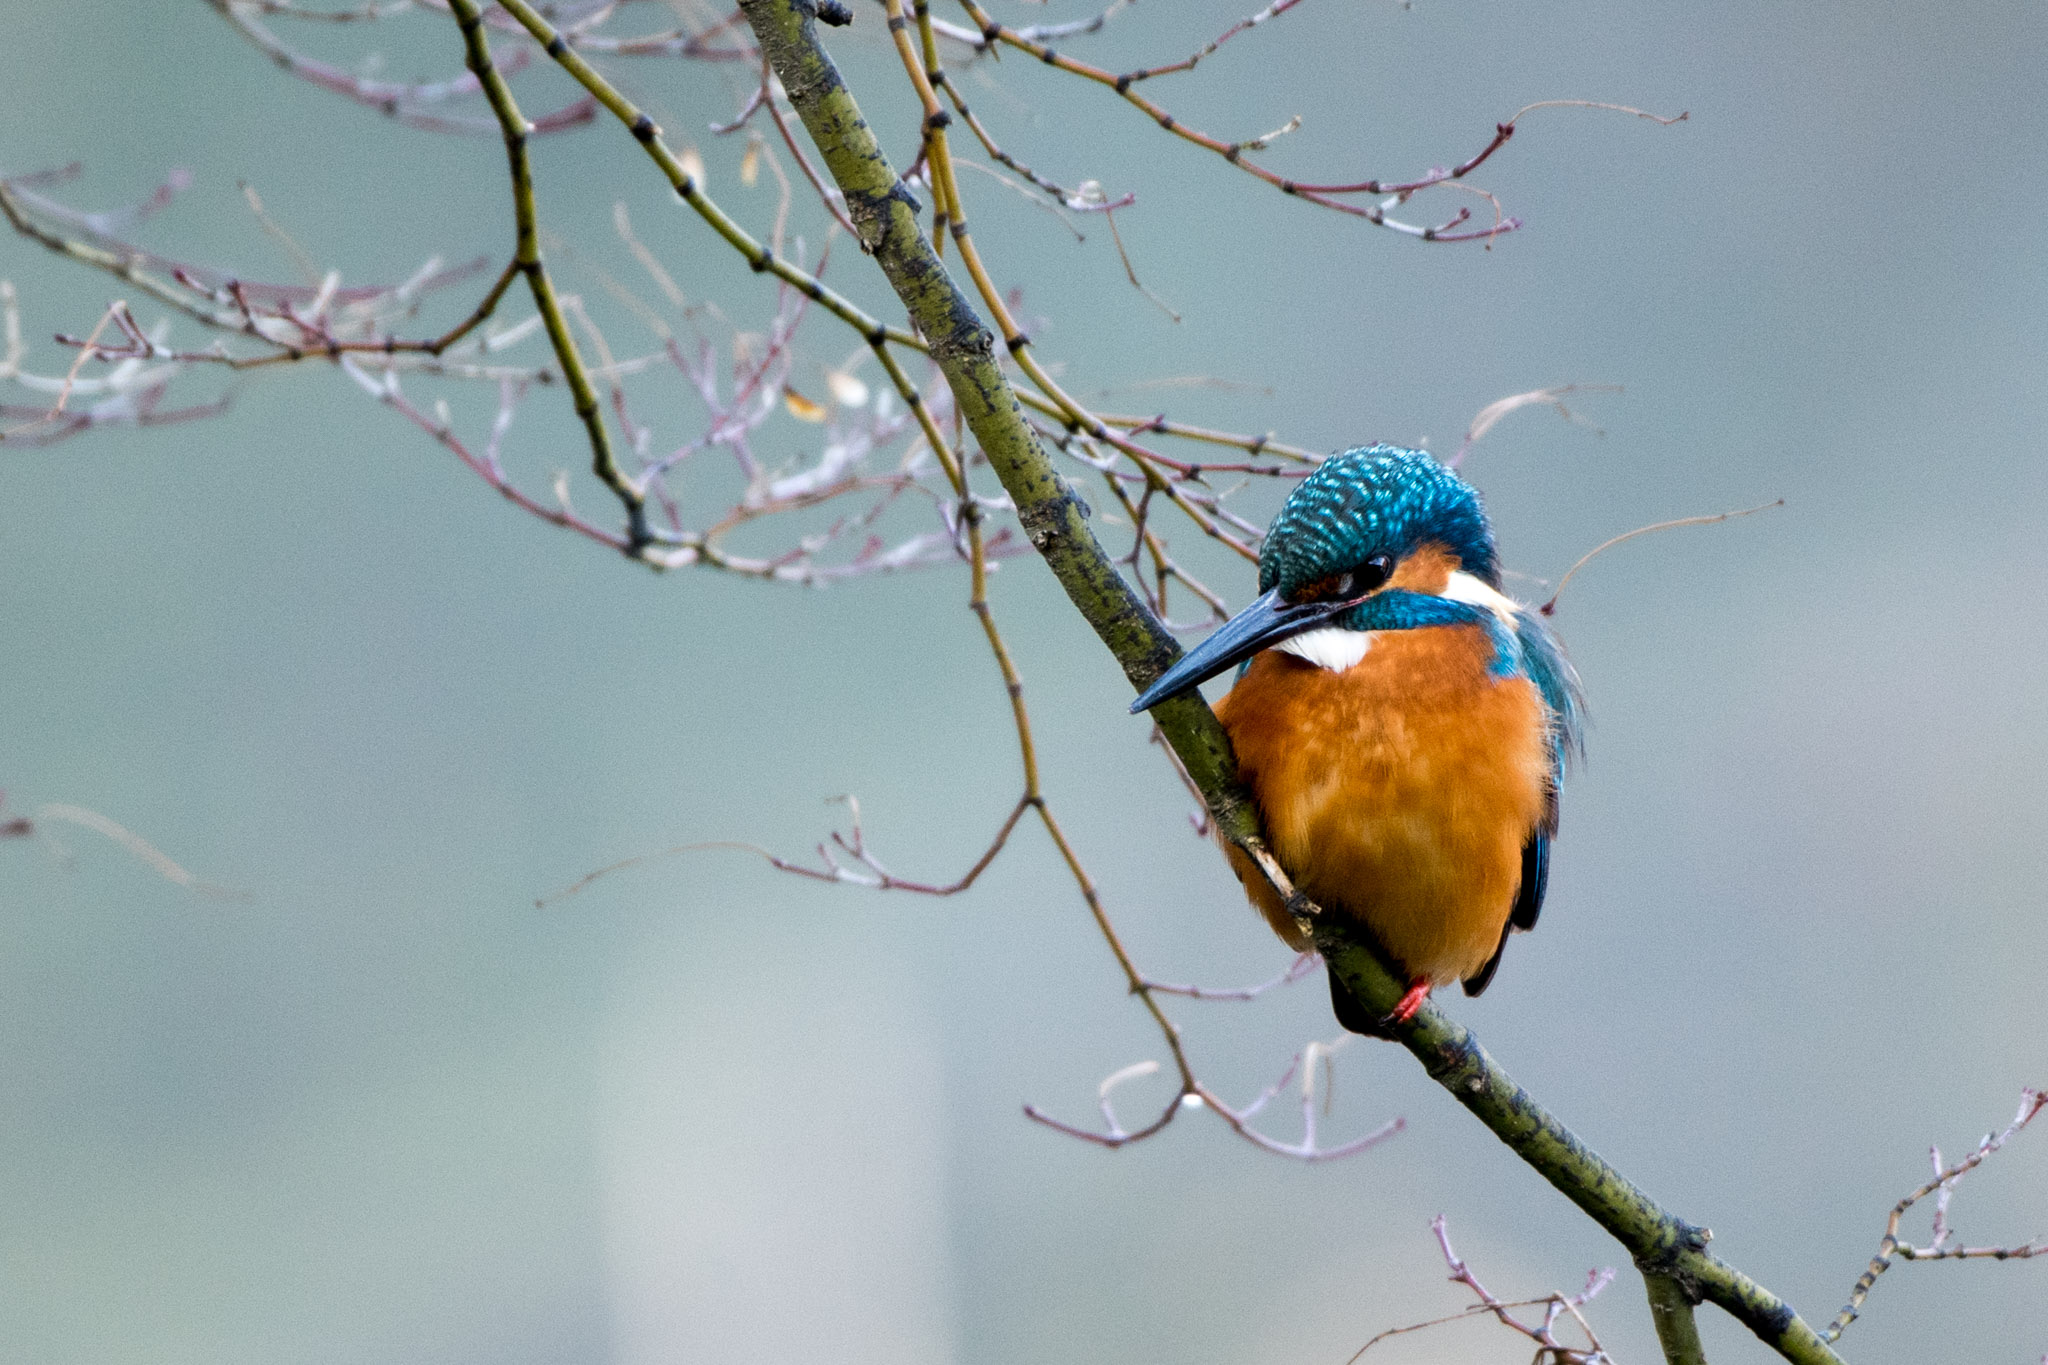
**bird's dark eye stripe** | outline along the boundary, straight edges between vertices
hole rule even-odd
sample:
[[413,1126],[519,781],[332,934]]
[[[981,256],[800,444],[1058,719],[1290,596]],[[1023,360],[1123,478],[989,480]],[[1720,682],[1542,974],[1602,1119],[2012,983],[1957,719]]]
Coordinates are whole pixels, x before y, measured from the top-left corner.
[[1380,554],[1371,557],[1354,569],[1328,575],[1301,585],[1288,596],[1295,603],[1344,600],[1375,591],[1387,581],[1392,571],[1391,556]]
[[1310,602],[1332,600],[1342,597],[1352,588],[1353,574],[1343,573],[1323,577],[1300,586],[1288,595],[1291,600],[1297,602]]

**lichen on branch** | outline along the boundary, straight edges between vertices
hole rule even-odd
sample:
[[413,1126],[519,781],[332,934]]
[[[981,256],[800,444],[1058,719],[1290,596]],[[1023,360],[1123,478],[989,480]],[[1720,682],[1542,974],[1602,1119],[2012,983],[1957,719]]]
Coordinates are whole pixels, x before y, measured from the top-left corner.
[[[1087,510],[1053,467],[996,358],[993,335],[950,275],[918,223],[918,203],[895,172],[817,34],[813,0],[741,0],[741,9],[840,190],[863,241],[928,343],[971,431],[1014,501],[1029,538],[1075,606],[1138,688],[1149,684],[1180,653],[1171,636],[1124,579],[1087,524]],[[1808,1365],[1838,1359],[1813,1329],[1781,1300],[1704,1249],[1708,1235],[1665,1211],[1573,1135],[1499,1068],[1461,1026],[1427,1005],[1397,1034],[1427,1070],[1539,1173],[1616,1237],[1649,1275],[1659,1278],[1660,1340],[1682,1347],[1687,1333],[1665,1323],[1688,1302],[1704,1299],[1722,1306],[1786,1359]],[[1195,693],[1156,708],[1154,716],[1225,837],[1251,852],[1283,898],[1315,923],[1317,943],[1329,964],[1367,1009],[1390,1012],[1403,987],[1368,944],[1300,899],[1262,847],[1255,810],[1238,783],[1229,743],[1204,700]]]

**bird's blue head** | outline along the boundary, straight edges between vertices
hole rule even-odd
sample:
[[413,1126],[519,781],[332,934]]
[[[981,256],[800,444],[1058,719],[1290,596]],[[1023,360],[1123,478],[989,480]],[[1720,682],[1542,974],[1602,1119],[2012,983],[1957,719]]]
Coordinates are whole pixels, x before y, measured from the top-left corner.
[[[1260,598],[1165,672],[1132,706],[1136,712],[1184,692],[1258,651],[1325,628],[1361,632],[1497,619],[1513,605],[1498,593],[1500,573],[1494,540],[1475,489],[1425,453],[1385,444],[1348,450],[1325,461],[1295,489],[1268,530],[1260,560]],[[1436,584],[1420,591],[1388,586],[1411,556],[1435,565]],[[1290,648],[1307,648],[1314,637]]]
[[[1269,528],[1260,559],[1260,592],[1279,590],[1284,599],[1299,600],[1308,587],[1352,573],[1359,584],[1377,577],[1381,583],[1404,558],[1425,544],[1439,544],[1456,557],[1462,570],[1497,589],[1500,574],[1493,537],[1476,491],[1454,472],[1423,452],[1385,445],[1353,449],[1328,459],[1298,485]],[[1383,559],[1386,573],[1367,567]]]

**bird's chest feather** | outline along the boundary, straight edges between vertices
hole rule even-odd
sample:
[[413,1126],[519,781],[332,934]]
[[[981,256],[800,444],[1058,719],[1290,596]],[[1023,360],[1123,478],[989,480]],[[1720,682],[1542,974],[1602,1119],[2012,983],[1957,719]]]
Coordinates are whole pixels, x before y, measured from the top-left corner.
[[[1522,846],[1543,816],[1550,780],[1549,714],[1528,679],[1493,673],[1494,644],[1478,625],[1374,632],[1368,650],[1347,668],[1323,667],[1278,650],[1261,653],[1217,709],[1235,747],[1242,774],[1258,800],[1277,858],[1313,900],[1362,920],[1413,975],[1444,983],[1479,970],[1496,948],[1519,884]],[[1262,906],[1285,936],[1297,937],[1271,907]]]

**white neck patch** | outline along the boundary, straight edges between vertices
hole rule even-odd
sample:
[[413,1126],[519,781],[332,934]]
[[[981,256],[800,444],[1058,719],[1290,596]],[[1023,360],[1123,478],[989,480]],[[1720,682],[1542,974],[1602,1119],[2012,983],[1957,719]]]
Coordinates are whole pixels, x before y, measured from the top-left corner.
[[1289,638],[1274,647],[1324,669],[1340,672],[1347,670],[1362,660],[1371,646],[1373,633],[1330,626],[1304,632]]
[[[1324,669],[1340,673],[1358,664],[1370,650],[1375,632],[1353,630],[1327,625],[1292,637],[1273,647]],[[1451,573],[1440,597],[1485,608],[1512,628],[1517,607],[1512,600],[1474,575],[1459,571]]]
[[1440,596],[1447,599],[1487,608],[1508,625],[1513,625],[1517,605],[1511,599],[1475,576],[1463,571],[1450,573],[1447,583]]

